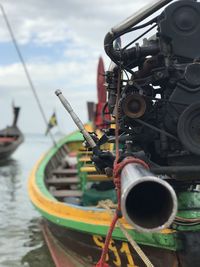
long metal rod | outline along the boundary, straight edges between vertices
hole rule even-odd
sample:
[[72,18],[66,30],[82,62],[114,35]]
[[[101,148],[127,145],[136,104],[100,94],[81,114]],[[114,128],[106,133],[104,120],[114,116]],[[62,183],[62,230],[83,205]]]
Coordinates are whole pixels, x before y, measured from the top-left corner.
[[90,146],[92,148],[98,147],[97,146],[96,144],[90,135],[86,130],[81,120],[80,119],[73,110],[70,104],[67,100],[63,95],[61,91],[60,90],[56,90],[55,93],[58,97],[66,110],[67,110],[75,124],[76,124],[80,131],[83,135],[86,140]]
[[123,21],[119,24],[113,27],[111,30],[112,33],[117,34],[136,25],[151,15],[155,12],[163,7],[169,3],[173,1],[174,0],[153,0],[147,5],[146,5],[138,11],[133,14],[133,15],[129,17],[124,21]]
[[[31,89],[35,98],[40,111],[46,126],[47,128],[48,126],[48,121],[47,119],[39,98],[35,87],[31,78],[27,67],[24,59],[20,50],[14,34],[10,23],[3,7],[1,3],[0,5],[0,8],[2,12],[3,16],[12,40],[16,50],[18,56],[20,60],[22,65],[27,79]],[[55,146],[57,145],[50,128],[49,133],[50,137],[52,141]]]

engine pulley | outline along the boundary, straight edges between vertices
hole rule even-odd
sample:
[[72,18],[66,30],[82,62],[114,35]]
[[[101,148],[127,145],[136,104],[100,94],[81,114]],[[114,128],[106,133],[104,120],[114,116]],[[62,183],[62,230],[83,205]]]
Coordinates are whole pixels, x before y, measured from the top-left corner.
[[124,115],[125,115],[130,118],[137,119],[135,118],[139,118],[143,116],[146,110],[146,103],[144,97],[138,94],[134,93],[133,94],[125,95],[127,96],[123,98],[122,103],[122,108]]
[[189,151],[197,155],[200,155],[200,102],[197,102],[190,105],[190,106],[186,108],[179,118],[178,125],[177,129],[178,135],[184,147]]
[[[185,74],[185,78],[187,82],[193,86],[199,86],[200,84],[200,63],[198,62],[190,64],[186,67]],[[194,89],[190,89],[193,91],[197,91],[196,90],[196,87],[195,90]],[[198,91],[200,89],[198,88],[197,88]]]

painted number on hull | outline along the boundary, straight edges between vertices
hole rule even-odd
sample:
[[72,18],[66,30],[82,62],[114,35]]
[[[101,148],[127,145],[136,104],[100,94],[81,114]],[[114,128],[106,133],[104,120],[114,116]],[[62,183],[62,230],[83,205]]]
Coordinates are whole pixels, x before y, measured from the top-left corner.
[[[122,264],[121,257],[119,256],[123,254],[126,256],[127,260],[127,267],[137,267],[139,266],[135,265],[133,258],[130,251],[129,246],[127,242],[122,242],[120,249],[117,249],[116,245],[115,247],[115,243],[112,239],[109,246],[109,252],[111,252],[114,256],[113,262],[115,265],[120,267]],[[104,241],[102,237],[94,234],[93,239],[95,243],[99,248],[103,249],[104,245]],[[109,261],[109,256],[107,253],[106,257],[106,261]]]

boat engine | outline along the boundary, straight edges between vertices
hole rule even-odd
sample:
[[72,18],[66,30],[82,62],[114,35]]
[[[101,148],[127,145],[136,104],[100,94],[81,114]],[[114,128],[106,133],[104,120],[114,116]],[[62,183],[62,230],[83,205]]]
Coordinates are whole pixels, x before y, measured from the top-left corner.
[[[172,222],[176,223],[177,201],[176,195],[183,191],[195,190],[200,181],[200,49],[199,45],[200,37],[200,3],[195,0],[154,0],[149,6],[130,17],[120,24],[112,28],[105,37],[104,44],[105,51],[112,61],[109,69],[106,73],[107,103],[104,110],[108,110],[112,116],[117,130],[107,129],[99,141],[98,146],[106,142],[116,142],[116,136],[119,143],[117,157],[113,165],[115,153],[101,152],[93,156],[93,160],[99,171],[111,174],[112,165],[115,175],[118,164],[123,166],[120,173],[121,177],[121,201],[122,213],[129,223],[134,225],[136,229],[149,232],[157,231],[169,226]],[[133,33],[135,38],[128,37],[128,42],[122,48],[123,38]],[[145,169],[141,164],[137,164],[138,160],[148,165],[149,169]],[[130,157],[133,163],[123,165]],[[104,122],[112,124],[113,120],[109,121]],[[157,11],[161,9],[159,16]],[[140,31],[137,37],[136,31]]]
[[[108,97],[108,108],[114,117],[117,111],[119,115],[120,136],[119,140],[123,143],[126,151],[128,143],[129,153],[133,154],[143,151],[147,162],[151,162],[151,165],[158,168],[164,166],[168,168],[168,174],[174,175],[174,170],[173,166],[180,166],[179,171],[175,176],[183,178],[187,176],[187,166],[190,166],[190,174],[194,173],[194,177],[200,177],[198,168],[200,161],[200,49],[199,45],[200,37],[200,3],[194,0],[181,0],[176,2],[168,1],[154,1],[154,4],[143,12],[133,16],[111,30],[105,37],[105,50],[107,54],[115,64],[106,74]],[[132,41],[123,48],[114,46],[114,42],[119,38],[127,34],[145,28],[145,32],[135,39],[137,41],[143,36],[143,44],[136,43]],[[166,6],[159,15],[142,24],[142,21],[169,2],[173,2]],[[118,105],[116,104],[117,92],[117,85],[120,78],[119,99]],[[127,74],[127,79],[121,78],[123,72]],[[149,37],[149,32],[154,30],[153,36]],[[197,171],[191,172],[196,168]]]
[[[200,183],[200,49],[199,45],[200,37],[200,3],[194,0],[182,0],[174,2],[173,0],[154,0],[149,6],[135,14],[117,26],[112,28],[107,34],[104,41],[106,54],[111,58],[112,63],[106,74],[106,79],[108,96],[106,105],[102,111],[108,110],[114,119],[116,129],[105,129],[104,135],[99,140],[94,133],[88,133],[81,122],[59,90],[56,93],[87,141],[86,145],[93,150],[92,159],[100,173],[105,173],[110,177],[114,172],[115,184],[121,196],[121,205],[122,213],[129,223],[134,225],[136,229],[149,232],[161,230],[176,221],[177,203],[176,193],[196,189],[196,185]],[[118,38],[145,28],[144,32],[127,44],[122,48]],[[101,150],[101,145],[108,142],[115,143],[117,153]],[[190,219],[178,218],[178,223],[189,224],[200,222]],[[162,7],[161,13],[152,18],[152,16]],[[135,43],[144,36],[142,44]],[[111,125],[113,121],[104,120]],[[154,30],[154,35],[148,34]],[[146,19],[151,15],[150,21]]]

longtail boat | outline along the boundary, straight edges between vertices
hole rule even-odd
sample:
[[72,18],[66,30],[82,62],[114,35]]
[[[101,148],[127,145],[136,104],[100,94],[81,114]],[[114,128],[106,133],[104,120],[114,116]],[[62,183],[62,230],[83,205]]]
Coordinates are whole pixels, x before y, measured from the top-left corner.
[[18,129],[17,123],[20,110],[20,108],[18,107],[13,107],[13,113],[14,117],[13,118],[13,122],[11,126],[8,126],[0,131],[0,160],[2,161],[8,159],[14,152],[24,140],[24,138],[23,134],[19,128]]
[[[186,1],[154,0],[146,7],[109,31],[105,38],[105,50],[112,63],[106,75],[106,89],[108,93],[105,105],[99,102],[105,102],[105,80],[98,85],[98,95],[103,92],[96,105],[90,104],[89,112],[92,123],[82,124],[60,91],[55,92],[80,130],[70,134],[61,140],[42,157],[31,172],[28,189],[31,201],[43,217],[42,230],[56,267],[70,266],[123,267],[200,267],[200,212],[199,169],[200,144],[199,139],[200,87],[199,49],[194,40],[199,37],[200,5],[197,1]],[[157,34],[150,38],[145,38],[142,47],[138,44],[129,48],[129,44],[122,48],[119,39],[122,35],[150,26],[148,30],[135,39],[135,42],[157,26]],[[146,19],[163,7],[161,14],[146,22]],[[127,79],[123,78],[124,71]]]
[[[33,204],[43,217],[43,229],[44,235],[57,267],[64,266],[91,266],[98,261],[112,217],[109,210],[97,206],[101,199],[112,199],[112,203],[116,203],[115,191],[111,189],[106,190],[93,188],[88,189],[87,184],[95,183],[109,180],[106,176],[97,174],[95,169],[90,161],[89,153],[79,151],[82,147],[83,138],[78,131],[67,136],[58,143],[58,147],[50,149],[39,161],[35,166],[31,174],[29,182],[29,194]],[[174,225],[174,229],[167,229],[157,233],[140,233],[136,231],[123,219],[120,221],[127,231],[131,236],[140,246],[151,261],[153,265],[157,267],[197,266],[200,262],[198,250],[200,240],[199,225]],[[120,228],[116,227],[113,233],[108,254],[108,263],[112,266],[137,266],[141,267],[146,266],[127,240]],[[196,218],[200,216],[200,210],[199,193],[195,192],[182,192],[179,197],[179,215],[183,218]],[[189,264],[195,261],[193,265]]]

